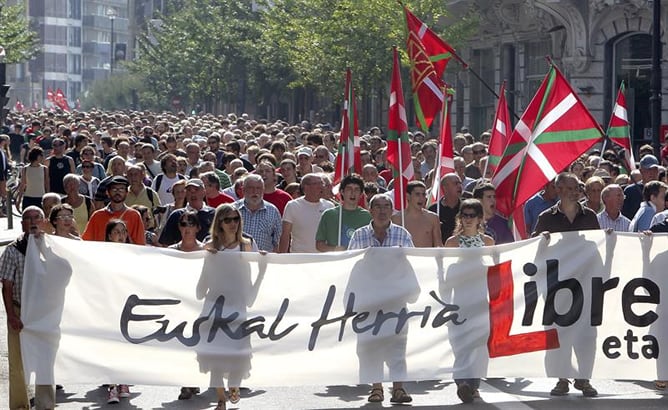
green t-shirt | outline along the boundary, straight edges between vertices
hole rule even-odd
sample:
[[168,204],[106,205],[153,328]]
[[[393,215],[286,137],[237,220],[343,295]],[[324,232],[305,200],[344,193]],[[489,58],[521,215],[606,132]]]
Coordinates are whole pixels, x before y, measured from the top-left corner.
[[[322,214],[316,234],[316,241],[326,241],[327,245],[332,246],[338,246],[339,217],[341,206],[327,210]],[[354,210],[343,210],[341,232],[341,246],[347,248],[349,242],[355,230],[370,223],[371,219],[370,213],[364,209],[359,207]]]

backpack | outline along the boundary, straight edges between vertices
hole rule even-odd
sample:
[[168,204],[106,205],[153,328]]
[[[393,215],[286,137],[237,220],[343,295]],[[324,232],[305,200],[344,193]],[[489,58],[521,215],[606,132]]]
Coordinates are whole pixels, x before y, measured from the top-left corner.
[[[158,192],[159,192],[160,188],[164,175],[163,173],[159,174],[158,174],[155,180],[155,191]],[[182,174],[177,174],[178,179],[181,180],[185,179],[185,176],[181,175]]]

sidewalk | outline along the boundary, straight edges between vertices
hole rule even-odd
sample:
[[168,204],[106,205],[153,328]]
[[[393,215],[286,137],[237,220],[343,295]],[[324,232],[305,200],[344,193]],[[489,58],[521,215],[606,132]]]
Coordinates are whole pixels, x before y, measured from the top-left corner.
[[22,231],[21,222],[21,218],[13,215],[13,229],[8,229],[8,217],[0,217],[0,247],[8,244],[16,238]]

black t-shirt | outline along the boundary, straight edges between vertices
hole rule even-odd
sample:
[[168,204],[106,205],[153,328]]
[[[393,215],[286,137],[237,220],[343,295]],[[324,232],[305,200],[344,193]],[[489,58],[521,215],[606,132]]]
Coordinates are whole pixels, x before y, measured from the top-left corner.
[[441,202],[440,204],[434,204],[429,207],[428,210],[436,213],[438,208],[438,213],[440,224],[442,240],[443,244],[453,233],[455,228],[456,222],[456,216],[459,211],[460,206],[460,202],[459,200],[454,208],[446,206]]
[[22,145],[25,143],[25,139],[23,135],[14,133],[9,134],[10,139],[10,143],[9,147],[11,155],[12,155],[12,159],[16,161],[20,161],[20,153]]

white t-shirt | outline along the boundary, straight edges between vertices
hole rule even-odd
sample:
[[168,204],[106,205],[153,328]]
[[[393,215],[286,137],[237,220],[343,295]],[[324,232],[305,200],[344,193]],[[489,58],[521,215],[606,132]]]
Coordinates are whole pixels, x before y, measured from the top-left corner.
[[325,210],[335,207],[332,203],[323,199],[316,203],[308,202],[303,197],[289,201],[284,209],[283,221],[288,222],[292,224],[290,253],[317,253],[316,242],[315,238],[321,215]]
[[[175,183],[181,179],[178,175],[173,178],[168,178],[163,174],[159,174],[153,180],[151,187],[158,193],[160,200],[160,204],[169,204],[174,202],[174,198],[172,194],[172,187]],[[156,184],[159,179],[160,181],[160,185],[159,189],[156,188]]]

